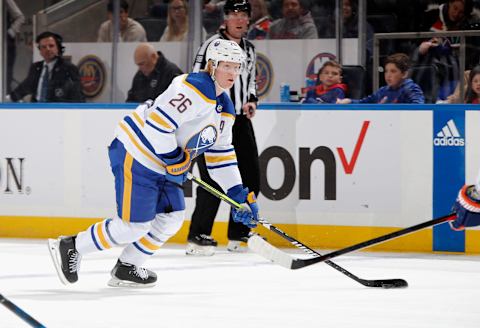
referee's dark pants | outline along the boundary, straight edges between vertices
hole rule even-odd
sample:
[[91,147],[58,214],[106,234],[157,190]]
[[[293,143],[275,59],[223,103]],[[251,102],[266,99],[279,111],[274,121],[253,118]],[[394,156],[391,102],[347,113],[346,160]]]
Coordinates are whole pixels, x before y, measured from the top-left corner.
[[[232,143],[235,149],[238,163],[238,167],[241,175],[244,187],[248,187],[248,189],[258,195],[260,187],[259,168],[258,152],[253,127],[250,119],[243,115],[237,115],[233,127],[233,136]],[[202,234],[211,235],[213,225],[220,203],[220,199],[212,195],[199,186],[196,190],[196,205],[192,216],[188,238]],[[229,220],[227,236],[229,240],[241,240],[242,237],[247,237],[250,230],[245,224],[234,222],[230,214]],[[219,190],[222,190],[215,181],[210,178],[206,167],[204,155],[197,157],[197,162],[200,173],[201,179]]]

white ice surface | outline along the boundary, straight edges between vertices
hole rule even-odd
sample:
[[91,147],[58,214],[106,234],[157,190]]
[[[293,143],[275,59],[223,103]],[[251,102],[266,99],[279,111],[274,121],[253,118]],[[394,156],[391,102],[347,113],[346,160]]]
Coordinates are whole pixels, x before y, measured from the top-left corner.
[[[123,289],[107,287],[109,272],[115,263],[119,249],[88,255],[83,259],[78,284],[63,286],[57,277],[47,250],[46,241],[0,239],[0,292],[47,327],[126,327],[130,328],[161,327],[229,328],[234,327],[383,327],[433,327],[437,328],[446,327],[480,327],[480,256],[405,254],[357,253],[336,258],[335,262],[360,277],[369,279],[390,278],[404,278],[410,283],[407,289],[388,289],[366,288],[323,263],[293,271],[269,263],[254,253],[233,254],[220,247],[216,255],[206,258],[185,256],[183,246],[165,246],[145,265],[157,273],[159,279],[155,287],[148,289]],[[4,307],[0,305],[0,328],[29,327],[23,321]]]

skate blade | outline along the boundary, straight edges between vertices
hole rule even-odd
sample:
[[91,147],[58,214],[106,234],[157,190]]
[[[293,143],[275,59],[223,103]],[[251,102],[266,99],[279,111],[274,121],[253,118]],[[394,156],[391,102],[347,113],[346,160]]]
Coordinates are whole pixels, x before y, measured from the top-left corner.
[[201,246],[189,243],[187,246],[186,251],[186,255],[199,256],[213,256],[215,253],[215,246]]
[[154,287],[156,283],[154,282],[146,284],[137,283],[125,280],[121,280],[117,278],[111,278],[108,283],[108,286],[112,287],[129,288],[149,288]]
[[58,239],[48,239],[48,246],[49,252],[53,262],[55,269],[60,280],[64,285],[69,285],[70,283],[63,274],[61,266],[61,259],[58,248],[59,244],[59,243]]
[[248,249],[246,246],[242,246],[247,244],[245,243],[240,243],[240,244],[229,242],[227,246],[227,251],[235,253],[245,253],[249,250]]

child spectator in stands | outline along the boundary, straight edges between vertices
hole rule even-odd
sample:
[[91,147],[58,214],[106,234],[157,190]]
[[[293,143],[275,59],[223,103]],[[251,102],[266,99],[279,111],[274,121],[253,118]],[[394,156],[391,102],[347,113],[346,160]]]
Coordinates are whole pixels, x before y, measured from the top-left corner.
[[423,103],[425,102],[423,92],[419,86],[410,79],[408,78],[408,73],[411,66],[409,57],[405,54],[401,53],[398,53],[388,56],[385,62],[385,72],[384,74],[387,85],[382,87],[372,94],[360,100],[353,100],[348,98],[336,100],[338,104],[361,103]]
[[480,66],[477,66],[471,70],[469,78],[468,85],[466,93],[466,98],[465,103],[476,104],[480,104]]
[[247,39],[252,40],[261,40],[266,38],[270,28],[272,21],[269,15],[267,7],[265,0],[250,0],[252,11],[251,18],[250,20],[251,24],[247,33]]
[[346,85],[342,83],[342,68],[340,64],[332,59],[323,64],[318,73],[318,80],[320,84],[307,91],[304,103],[336,103],[337,99],[341,99],[345,98],[345,93],[347,89]]
[[[167,25],[159,41],[187,41],[189,28],[188,21],[188,5],[186,0],[171,0],[168,6],[168,10]],[[206,35],[205,28],[202,31],[202,41]]]

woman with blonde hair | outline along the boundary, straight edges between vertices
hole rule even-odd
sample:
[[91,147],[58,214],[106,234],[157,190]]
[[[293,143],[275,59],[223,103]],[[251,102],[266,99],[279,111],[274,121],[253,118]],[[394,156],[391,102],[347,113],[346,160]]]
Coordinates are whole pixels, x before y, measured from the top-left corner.
[[[188,31],[189,27],[188,20],[188,4],[186,0],[171,0],[169,3],[168,8],[167,25],[160,39],[161,42],[166,41],[186,41],[188,37]],[[202,29],[202,39],[205,37],[206,33],[204,29]]]

